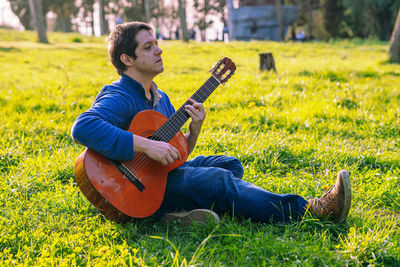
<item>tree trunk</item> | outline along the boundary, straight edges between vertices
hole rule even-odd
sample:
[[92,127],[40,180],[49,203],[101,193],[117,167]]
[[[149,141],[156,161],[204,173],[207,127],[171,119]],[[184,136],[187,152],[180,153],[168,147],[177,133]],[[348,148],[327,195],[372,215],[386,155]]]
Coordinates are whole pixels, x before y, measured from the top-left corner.
[[150,13],[150,7],[149,0],[144,0],[144,6],[145,10],[146,22],[149,23],[150,23],[151,14]]
[[64,17],[63,15],[59,14],[57,14],[56,22],[56,26],[55,27],[56,31],[67,32],[72,32],[72,26],[71,19],[68,17]]
[[313,9],[312,0],[309,1],[308,10],[308,38],[306,39],[311,40],[313,37],[312,31],[313,27]]
[[182,37],[184,42],[188,42],[189,38],[188,39],[188,34],[186,20],[186,1],[184,0],[178,0],[179,10],[180,23],[181,25]]
[[232,13],[234,9],[233,2],[233,0],[227,0],[227,25],[226,25],[228,28],[228,37],[230,41],[233,40],[234,32],[232,17]]
[[276,0],[275,3],[276,13],[279,27],[280,33],[280,41],[284,41],[285,40],[284,31],[283,18],[282,9],[281,0]]
[[399,9],[397,17],[395,24],[395,26],[392,33],[390,45],[389,52],[390,61],[393,62],[400,63],[400,9]]
[[39,42],[44,43],[48,43],[47,35],[42,10],[41,1],[39,0],[29,0],[30,11],[38,34]]
[[99,13],[100,29],[100,35],[105,35],[105,25],[104,8],[104,1],[102,0],[98,0],[99,6]]
[[94,13],[94,9],[92,9],[91,12],[91,19],[90,23],[91,31],[93,36],[95,35],[94,24],[94,20],[95,18]]

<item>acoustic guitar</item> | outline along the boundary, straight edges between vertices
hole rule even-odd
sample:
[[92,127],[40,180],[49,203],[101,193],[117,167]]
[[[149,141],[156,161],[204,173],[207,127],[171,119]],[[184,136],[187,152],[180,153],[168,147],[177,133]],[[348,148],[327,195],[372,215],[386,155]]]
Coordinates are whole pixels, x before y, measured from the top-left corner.
[[[178,149],[181,159],[165,166],[161,163],[150,158],[143,153],[136,152],[132,160],[124,162],[115,161],[105,157],[89,148],[88,148],[79,156],[75,165],[75,179],[82,193],[101,213],[111,220],[119,222],[126,222],[134,218],[144,218],[154,214],[161,204],[164,196],[168,172],[184,164],[188,156],[188,145],[185,138],[180,129],[190,117],[183,108],[191,102],[187,101],[169,118],[153,110],[140,111],[133,119],[128,130],[134,134],[154,140],[167,142]],[[236,66],[229,58],[225,57],[214,65],[210,71],[212,76],[190,97],[196,101],[203,103],[220,84],[224,84],[234,73]]]

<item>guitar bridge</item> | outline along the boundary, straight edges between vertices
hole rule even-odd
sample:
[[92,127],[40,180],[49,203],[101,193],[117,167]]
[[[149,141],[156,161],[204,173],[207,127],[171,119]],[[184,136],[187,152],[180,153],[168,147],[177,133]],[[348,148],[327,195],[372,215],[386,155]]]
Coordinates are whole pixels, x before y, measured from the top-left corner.
[[145,187],[135,175],[131,172],[129,168],[128,168],[123,164],[115,160],[111,160],[111,161],[117,168],[120,171],[124,174],[124,176],[128,178],[137,188],[140,192],[142,192],[144,191]]

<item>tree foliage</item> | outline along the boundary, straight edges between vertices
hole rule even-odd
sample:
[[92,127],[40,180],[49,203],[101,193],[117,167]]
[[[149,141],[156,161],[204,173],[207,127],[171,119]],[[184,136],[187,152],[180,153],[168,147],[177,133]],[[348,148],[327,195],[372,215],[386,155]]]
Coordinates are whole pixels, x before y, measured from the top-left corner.
[[324,27],[326,31],[330,34],[330,36],[335,38],[338,37],[340,30],[339,26],[342,16],[343,12],[343,8],[341,2],[343,1],[339,0],[324,0],[322,5],[323,21]]
[[[41,0],[42,8],[42,12],[44,16],[50,11],[52,11],[57,14],[56,30],[64,31],[71,31],[71,25],[72,27],[71,19],[77,15],[79,7],[75,5],[75,0]],[[9,0],[13,13],[18,16],[22,25],[28,30],[33,30],[32,18],[29,12],[29,0]]]
[[344,9],[345,9],[342,20],[340,25],[341,29],[341,37],[357,37],[366,38],[371,36],[375,36],[382,40],[389,40],[393,28],[397,13],[400,7],[400,1],[396,0],[381,0],[377,1],[373,0],[342,0]]
[[224,13],[224,9],[226,5],[226,0],[193,0],[193,7],[195,11],[195,25],[197,26],[201,33],[202,40],[205,40],[205,32],[207,28],[211,26],[215,22],[207,16],[211,14],[221,19],[225,24],[226,20]]
[[[384,40],[389,40],[394,27],[395,20],[400,6],[400,0],[285,0],[284,4],[295,4],[301,7],[299,17],[296,22],[296,26],[308,25],[319,22],[311,17],[316,14],[322,15],[323,30],[327,32],[332,38],[341,37],[355,37],[366,38],[374,36]],[[147,21],[145,3],[149,2],[150,20],[157,28],[163,25],[171,38],[180,24],[178,13],[178,0],[173,0],[169,2],[154,0],[102,0],[105,20],[104,28],[108,29],[107,18],[122,15],[125,21]],[[41,0],[43,14],[52,11],[57,14],[56,30],[66,32],[79,28],[71,22],[85,23],[93,29],[94,14],[93,5],[99,0]],[[194,24],[201,32],[202,40],[205,40],[205,32],[217,19],[225,23],[227,19],[225,15],[226,0],[194,0],[187,2],[187,10],[194,10]],[[19,18],[22,25],[29,30],[33,30],[32,18],[29,9],[29,0],[9,0],[12,10]]]

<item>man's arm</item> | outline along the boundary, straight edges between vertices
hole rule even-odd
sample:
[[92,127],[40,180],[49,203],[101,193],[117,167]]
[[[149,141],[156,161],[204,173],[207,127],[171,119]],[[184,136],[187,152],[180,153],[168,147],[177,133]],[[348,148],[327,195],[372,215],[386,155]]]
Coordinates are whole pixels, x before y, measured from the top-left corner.
[[197,102],[189,97],[189,101],[193,104],[191,105],[187,105],[185,106],[185,110],[192,119],[191,123],[189,125],[189,132],[185,134],[185,137],[188,143],[189,150],[189,154],[193,151],[201,131],[202,126],[206,116],[206,112],[204,108],[202,103]]

